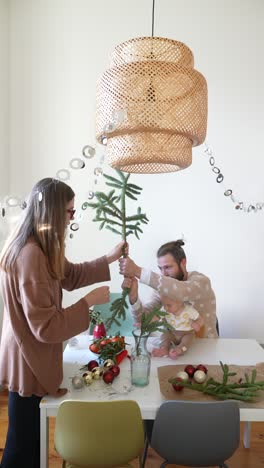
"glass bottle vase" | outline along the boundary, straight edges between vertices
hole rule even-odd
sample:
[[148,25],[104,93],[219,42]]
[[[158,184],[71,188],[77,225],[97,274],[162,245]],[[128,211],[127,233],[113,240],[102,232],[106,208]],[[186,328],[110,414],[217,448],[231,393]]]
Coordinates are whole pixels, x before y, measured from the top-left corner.
[[145,386],[149,384],[149,380],[151,360],[151,356],[147,349],[147,340],[149,336],[148,334],[144,335],[140,335],[140,330],[135,330],[132,332],[135,340],[135,344],[133,349],[132,349],[130,362],[131,364],[131,381],[132,385],[141,387]]

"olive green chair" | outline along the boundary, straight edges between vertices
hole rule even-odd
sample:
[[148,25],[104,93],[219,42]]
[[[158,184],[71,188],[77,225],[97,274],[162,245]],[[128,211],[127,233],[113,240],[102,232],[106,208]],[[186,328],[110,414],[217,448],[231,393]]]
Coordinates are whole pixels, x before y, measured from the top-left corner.
[[[111,326],[107,331],[107,335],[114,336],[119,333],[123,336],[132,336],[132,331],[134,328],[133,323],[133,319],[131,314],[130,307],[126,311],[126,316],[125,320],[119,319],[117,320],[120,322],[120,326],[114,323]],[[111,303],[115,300],[121,297],[121,293],[110,293],[110,303],[100,305],[96,305],[92,308],[96,311],[100,311],[102,318],[104,321],[112,315],[112,312],[110,311]],[[89,329],[89,334],[93,334],[94,325],[92,322]],[[128,300],[127,298],[127,303],[129,303]]]
[[103,468],[131,466],[128,462],[138,458],[140,468],[142,467],[141,456],[144,446],[144,432],[143,423],[139,406],[136,402],[131,400],[103,401],[97,401],[91,402],[86,401],[66,400],[59,407],[55,429],[55,449],[62,458],[64,468]]

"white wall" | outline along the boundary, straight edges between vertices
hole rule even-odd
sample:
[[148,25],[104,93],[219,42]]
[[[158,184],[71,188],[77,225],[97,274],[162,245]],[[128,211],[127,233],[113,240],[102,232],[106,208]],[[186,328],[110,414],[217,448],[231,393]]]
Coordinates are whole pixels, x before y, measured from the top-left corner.
[[[7,193],[9,190],[9,15],[8,0],[0,0],[0,110],[1,108],[0,115],[0,205],[3,201],[2,196]],[[0,222],[0,249],[2,245],[7,231],[5,223]],[[2,316],[2,308],[3,306],[1,296],[0,297],[0,336],[1,338]]]
[[[58,169],[67,167],[70,159],[80,155],[84,144],[94,142],[95,85],[98,77],[108,65],[108,58],[115,45],[132,37],[151,35],[151,14],[152,0],[96,0],[10,0],[10,7],[10,176],[11,192],[26,193],[37,179],[55,174]],[[263,246],[264,213],[248,214],[236,211],[232,203],[223,196],[223,186],[217,184],[202,150],[198,148],[193,151],[193,164],[189,169],[179,173],[155,175],[132,175],[131,180],[145,188],[139,203],[151,219],[140,241],[131,240],[131,255],[141,265],[155,267],[155,253],[160,243],[185,235],[189,269],[201,270],[210,276],[216,292],[221,335],[228,337],[252,337],[264,342],[263,314],[264,302],[262,265],[264,260]],[[155,35],[167,37],[185,42],[193,51],[197,68],[207,78],[209,91],[209,107],[208,140],[213,147],[216,159],[225,176],[225,186],[232,188],[240,199],[246,202],[264,201],[262,174],[264,168],[262,144],[264,96],[263,90],[264,74],[262,46],[264,39],[264,2],[260,0],[170,0],[158,0],[156,4]],[[85,211],[80,231],[68,243],[69,257],[76,261],[93,258],[107,251],[117,240],[114,234],[100,231],[92,221],[93,213]],[[94,161],[82,171],[74,171],[71,183],[77,194],[77,204],[84,200],[93,181],[92,172]],[[117,267],[113,267],[112,291],[118,291],[120,282]],[[66,303],[70,303],[83,292],[66,295]],[[149,294],[144,287],[143,295]]]
[[0,196],[8,191],[8,187],[9,174],[8,167],[9,145],[9,17],[8,0],[0,0],[0,110],[1,108],[0,117],[0,188],[1,186]]

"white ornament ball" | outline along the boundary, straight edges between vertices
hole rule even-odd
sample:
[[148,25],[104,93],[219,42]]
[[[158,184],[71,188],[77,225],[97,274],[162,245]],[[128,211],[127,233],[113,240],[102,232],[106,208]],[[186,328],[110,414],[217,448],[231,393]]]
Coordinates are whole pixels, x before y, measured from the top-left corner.
[[78,376],[74,376],[72,379],[72,384],[74,389],[80,389],[84,386],[84,382],[83,378]]
[[203,383],[206,379],[206,374],[205,372],[201,370],[197,370],[197,372],[196,370],[193,376],[193,379],[198,383]]
[[189,379],[189,374],[188,376],[187,372],[183,371],[179,371],[176,375],[176,377],[180,378],[182,381],[187,382]]

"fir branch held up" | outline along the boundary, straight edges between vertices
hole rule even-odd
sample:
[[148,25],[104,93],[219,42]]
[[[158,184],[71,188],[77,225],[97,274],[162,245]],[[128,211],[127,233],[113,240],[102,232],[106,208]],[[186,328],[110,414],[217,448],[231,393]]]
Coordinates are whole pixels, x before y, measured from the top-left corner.
[[[122,171],[116,170],[117,178],[103,173],[103,175],[106,180],[106,185],[112,188],[108,194],[101,191],[95,193],[96,202],[86,202],[86,206],[90,207],[97,212],[93,221],[100,223],[99,227],[100,231],[104,228],[122,237],[126,243],[128,236],[134,235],[139,239],[141,233],[143,233],[142,228],[142,224],[147,224],[149,221],[145,213],[142,213],[141,207],[138,207],[136,213],[128,216],[126,212],[126,197],[136,201],[142,190],[139,186],[128,182],[131,174],[125,175]],[[118,319],[126,319],[126,312],[128,305],[126,301],[126,297],[130,291],[126,287],[122,292],[121,297],[117,299],[112,303],[110,308],[112,315],[106,322],[107,329],[111,328],[112,323],[116,323],[119,327],[121,325]],[[126,255],[124,250],[123,256]]]

